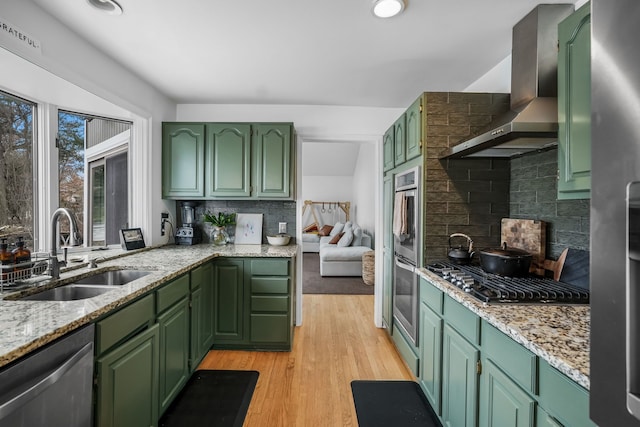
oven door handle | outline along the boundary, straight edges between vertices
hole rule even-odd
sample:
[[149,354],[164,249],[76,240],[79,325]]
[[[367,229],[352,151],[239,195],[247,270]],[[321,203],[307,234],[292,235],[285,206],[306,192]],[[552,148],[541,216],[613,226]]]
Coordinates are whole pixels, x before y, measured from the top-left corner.
[[415,273],[416,269],[413,265],[407,264],[400,261],[396,256],[395,261],[396,266],[409,271],[413,273]]

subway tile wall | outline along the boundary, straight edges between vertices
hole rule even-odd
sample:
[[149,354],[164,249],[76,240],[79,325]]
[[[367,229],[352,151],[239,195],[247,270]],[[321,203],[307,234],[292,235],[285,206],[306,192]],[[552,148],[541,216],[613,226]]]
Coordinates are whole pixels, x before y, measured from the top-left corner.
[[[230,213],[263,213],[262,243],[267,244],[266,235],[278,234],[278,224],[281,222],[287,222],[287,232],[291,237],[291,244],[295,244],[296,226],[296,201],[266,201],[262,200],[258,201],[240,200],[208,200],[206,201],[197,201],[196,212],[196,218],[199,226],[203,233],[203,242],[209,242],[209,235],[210,227],[202,222],[202,214],[208,210],[217,215],[219,212]],[[235,227],[231,226],[227,228],[231,238],[235,236]],[[176,211],[178,216],[180,215],[180,201],[176,202]],[[181,223],[181,219],[178,218],[178,227]]]
[[[500,243],[500,219],[509,215],[509,190],[510,168],[509,159],[458,159],[438,160],[444,150],[479,132],[499,115],[509,110],[509,94],[427,92],[424,116],[426,133],[424,152],[424,223],[424,257],[426,263],[446,258],[449,248],[449,236],[454,233],[465,233],[472,239],[476,248],[494,247]],[[462,243],[457,239],[454,243]]]
[[547,246],[546,250],[548,258],[557,258],[566,247],[589,250],[590,238],[590,199],[568,200],[557,200],[557,172],[558,164],[557,159],[558,153],[556,149],[527,155],[511,160],[510,199],[510,214],[511,218],[538,219],[547,222]]

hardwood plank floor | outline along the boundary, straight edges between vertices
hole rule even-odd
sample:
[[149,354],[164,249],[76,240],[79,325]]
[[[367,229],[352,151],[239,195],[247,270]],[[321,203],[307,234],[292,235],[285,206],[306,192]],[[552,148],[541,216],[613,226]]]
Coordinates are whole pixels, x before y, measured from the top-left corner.
[[260,374],[244,425],[245,427],[308,426],[358,426],[350,385],[351,381],[357,379],[415,379],[403,362],[385,331],[373,325],[373,295],[303,295],[304,318],[303,325],[295,328],[292,352],[260,352],[211,350],[201,364],[200,369],[224,369],[257,370]]

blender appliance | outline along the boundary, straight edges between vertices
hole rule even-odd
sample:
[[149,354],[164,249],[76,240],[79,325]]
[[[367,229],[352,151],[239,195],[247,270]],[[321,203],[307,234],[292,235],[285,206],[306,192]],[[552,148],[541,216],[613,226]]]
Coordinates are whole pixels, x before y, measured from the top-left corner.
[[198,205],[194,202],[182,202],[181,212],[182,226],[177,228],[175,239],[177,245],[193,245],[201,242],[201,232],[195,221],[195,206]]

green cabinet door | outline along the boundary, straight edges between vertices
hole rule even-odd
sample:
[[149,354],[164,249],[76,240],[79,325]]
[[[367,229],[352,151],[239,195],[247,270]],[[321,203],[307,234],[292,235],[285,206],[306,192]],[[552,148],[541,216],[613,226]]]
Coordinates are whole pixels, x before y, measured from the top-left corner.
[[582,199],[590,197],[591,179],[591,104],[590,99],[591,85],[590,12],[590,4],[588,3],[560,23],[558,27],[559,45],[558,68],[558,113],[559,125],[558,148],[558,199]]
[[427,398],[436,414],[441,415],[441,372],[442,350],[442,338],[443,320],[435,313],[423,302],[420,305],[420,337],[419,341],[420,351],[420,369],[419,382]]
[[422,132],[422,96],[420,96],[407,110],[405,114],[406,118],[406,160],[412,159],[421,155],[422,141],[423,137]]
[[393,265],[393,242],[392,225],[393,203],[394,198],[393,177],[389,175],[384,177],[383,190],[383,279],[382,302],[382,317],[383,323],[390,331],[392,323],[392,301]]
[[539,406],[536,409],[536,422],[535,427],[563,427],[562,424],[555,419],[551,416]]
[[398,166],[404,163],[407,159],[406,154],[406,115],[404,114],[398,118],[394,124],[393,128],[394,130],[394,166]]
[[482,368],[480,399],[480,427],[533,427],[536,402],[494,364],[488,359],[483,359]]
[[205,136],[205,125],[189,123],[163,123],[162,170],[162,192],[163,198],[179,198],[200,197],[204,196]]
[[189,377],[189,333],[190,329],[189,316],[189,305],[188,298],[184,297],[168,309],[158,316],[159,333],[160,337],[159,382],[159,392],[160,416],[165,411],[187,381]]
[[207,124],[206,197],[251,197],[251,185],[250,181],[251,167],[250,161],[251,157],[251,125],[234,123],[227,124],[223,123]]
[[291,198],[291,132],[292,126],[285,124],[258,124],[253,126],[253,145],[255,161],[255,184],[256,190],[255,195],[259,198]]
[[395,159],[394,154],[394,128],[392,125],[385,133],[383,137],[383,171],[385,172],[394,168],[394,163]]
[[445,323],[443,331],[442,393],[442,420],[444,425],[448,427],[472,427],[477,425],[478,376],[477,371],[477,366],[479,359],[479,351],[449,325]]
[[159,327],[157,324],[139,334],[97,359],[96,364],[97,378],[96,401],[96,426],[101,427],[126,427],[157,426],[158,414]]
[[194,371],[213,345],[213,321],[214,305],[213,294],[214,290],[213,277],[213,264],[210,262],[191,270],[191,345],[190,370]]
[[244,291],[244,264],[243,260],[225,259],[219,259],[214,262],[213,272],[214,274],[214,290],[213,294],[214,304],[214,344],[218,344],[232,342],[242,342],[244,338],[244,318],[245,314],[244,303],[245,296]]

